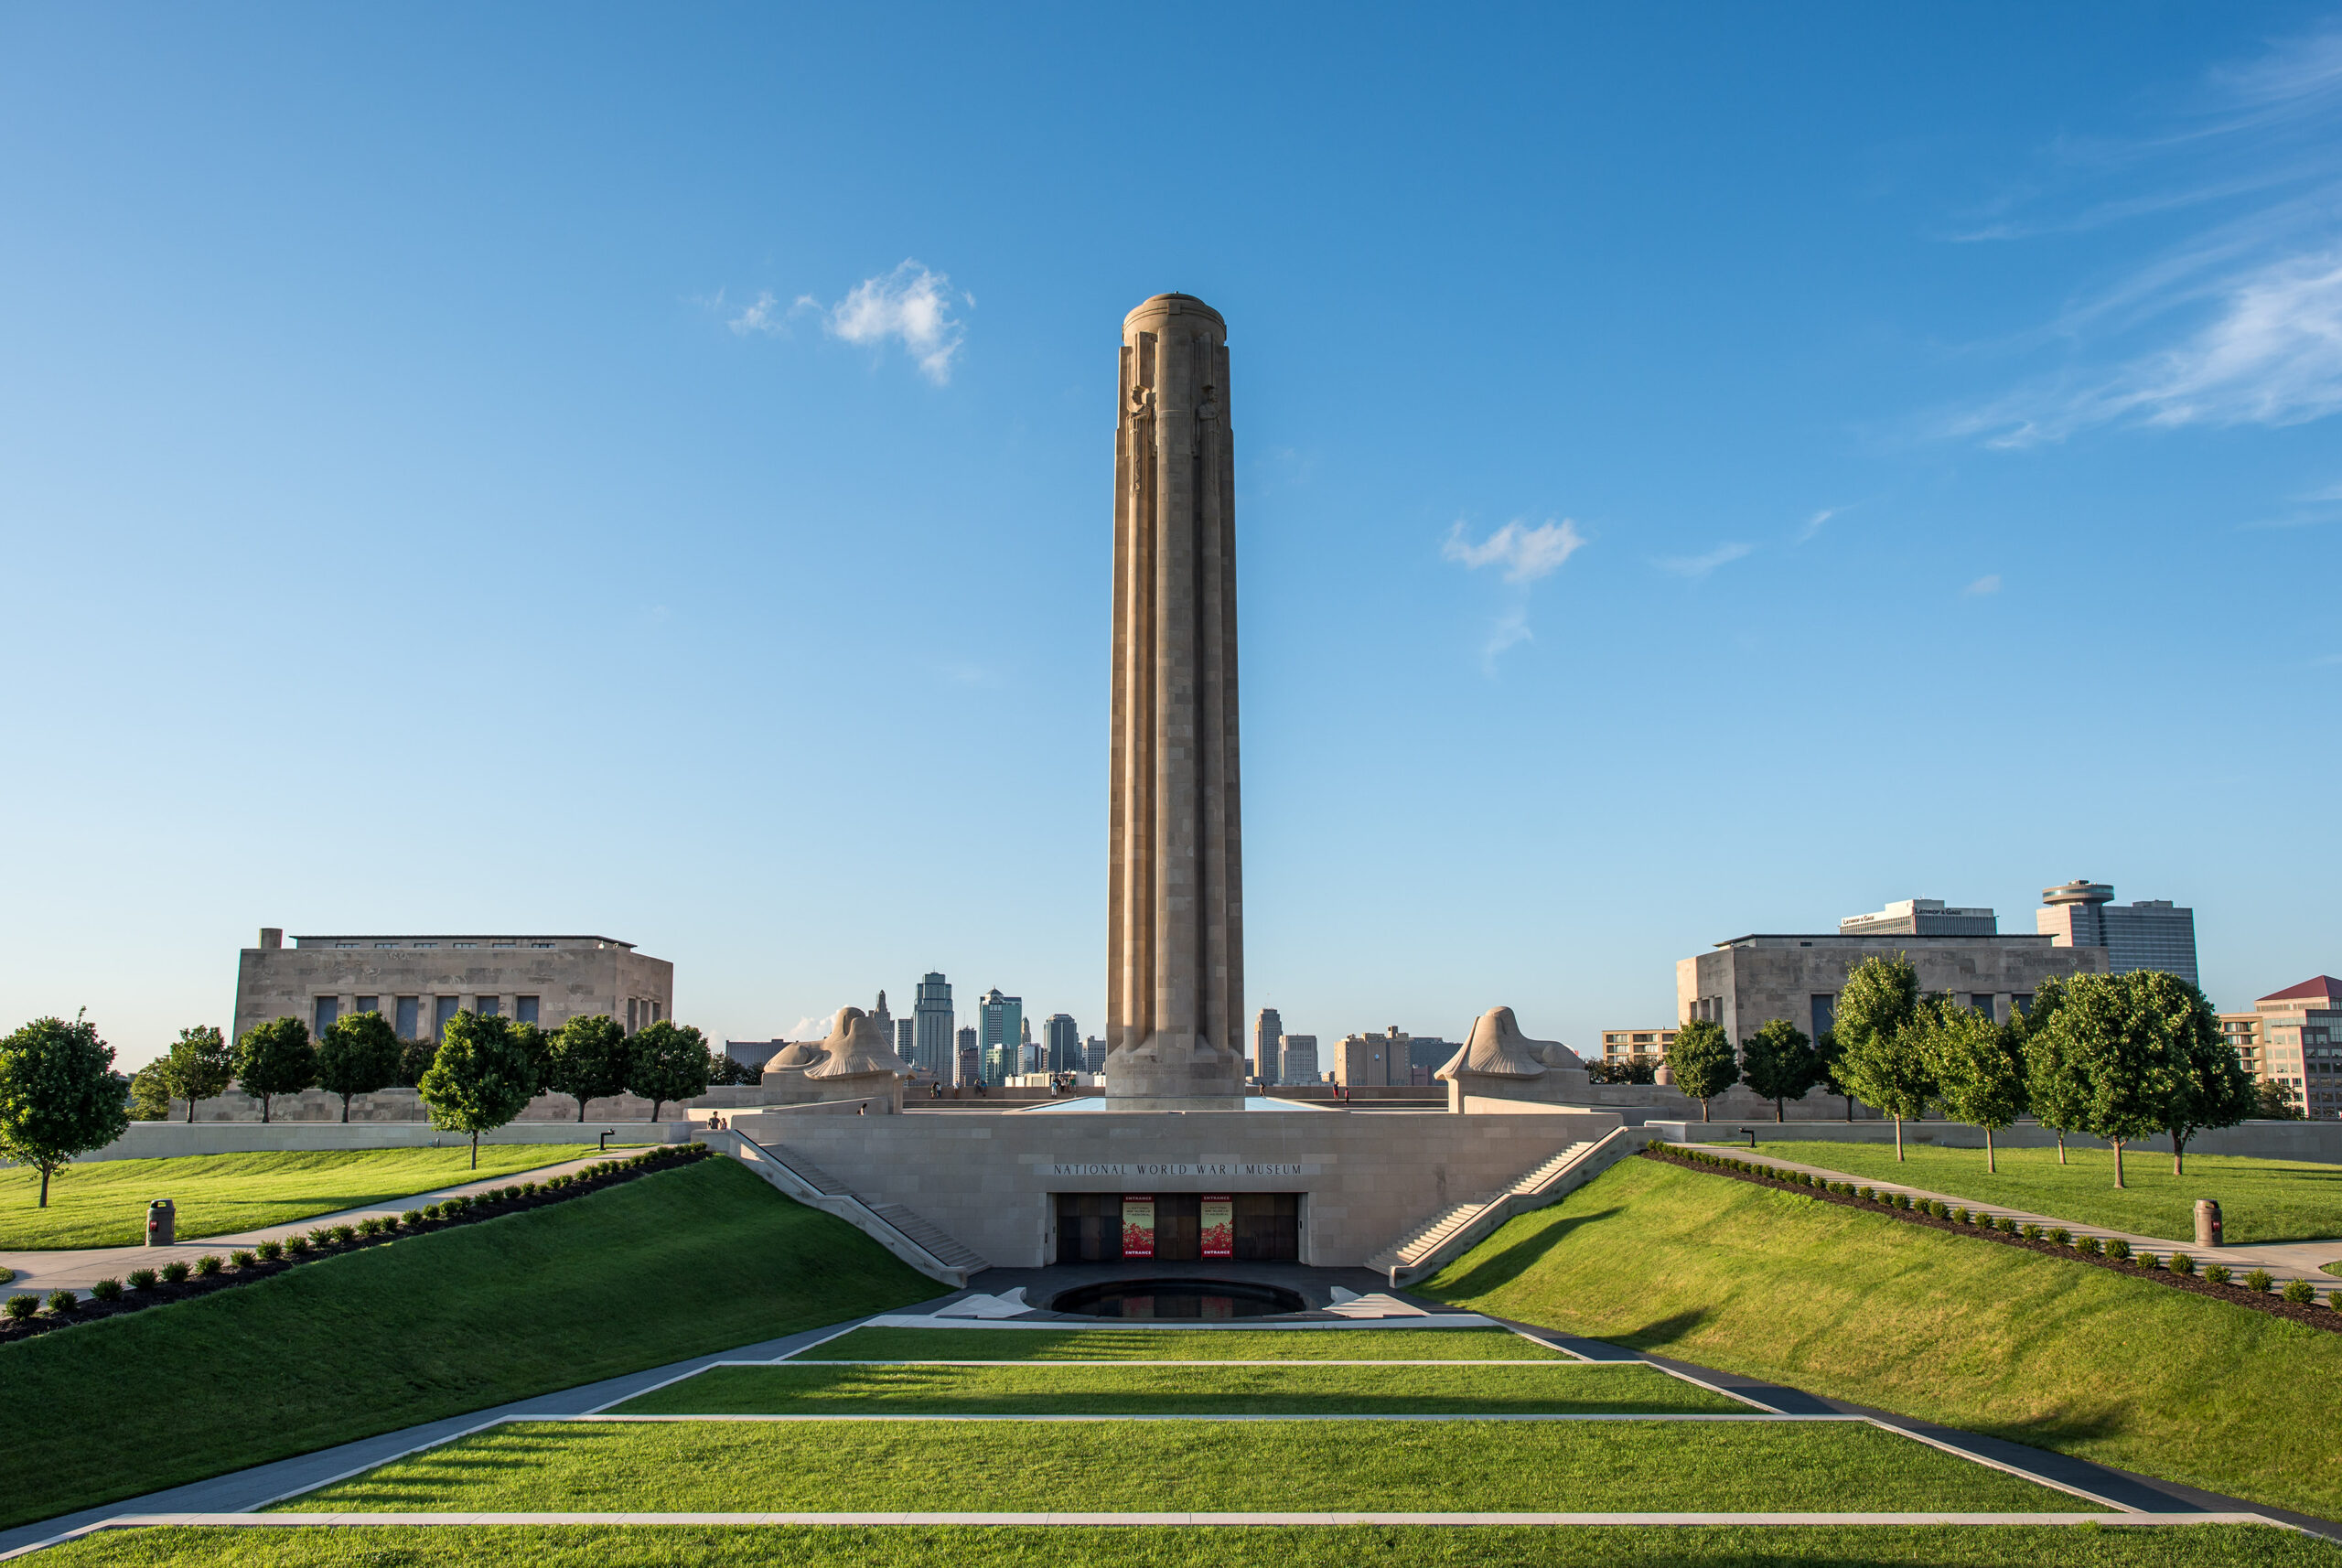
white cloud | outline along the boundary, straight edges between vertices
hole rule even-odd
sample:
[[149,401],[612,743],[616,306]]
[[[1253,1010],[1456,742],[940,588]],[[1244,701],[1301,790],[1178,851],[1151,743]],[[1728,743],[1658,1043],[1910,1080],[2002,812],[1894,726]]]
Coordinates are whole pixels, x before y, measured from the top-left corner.
[[[759,292],[755,300],[726,323],[735,334],[744,336],[756,332],[777,334],[785,329],[787,313],[779,308],[775,296],[770,292]],[[719,294],[716,303],[721,304],[723,296]]]
[[1824,525],[1838,513],[1839,509],[1823,509],[1814,512],[1801,527],[1795,539],[1795,542],[1803,543],[1817,536]]
[[820,1041],[827,1038],[834,1028],[836,1015],[834,1010],[833,1014],[817,1017],[801,1017],[783,1037],[794,1041]]
[[1719,567],[1751,554],[1755,546],[1741,542],[1727,542],[1697,556],[1678,556],[1656,558],[1652,564],[1663,571],[1693,579],[1703,578]]
[[1528,623],[1527,606],[1523,603],[1510,608],[1494,623],[1481,650],[1484,671],[1493,676],[1499,657],[1514,646],[1533,639],[1533,633]]
[[1974,596],[1987,596],[2000,592],[2003,579],[1997,575],[1988,575],[1972,581],[1963,591],[1964,595]]
[[[948,382],[954,358],[964,340],[965,326],[953,317],[949,278],[908,259],[888,274],[867,278],[825,313],[824,328],[832,335],[851,343],[879,345],[895,338],[915,357],[922,372],[939,385]],[[972,295],[962,295],[961,298],[972,306]]]
[[1572,520],[1565,519],[1526,529],[1519,520],[1509,522],[1477,545],[1466,538],[1466,524],[1456,521],[1442,546],[1443,557],[1474,569],[1491,564],[1504,565],[1503,580],[1524,585],[1552,574],[1586,542]]
[[2194,113],[2168,117],[2153,134],[2130,139],[2062,142],[2053,150],[2047,192],[2029,193],[2024,204],[2046,211],[1991,225],[1989,237],[2004,240],[2107,228],[2145,218],[2203,209],[2194,232],[2062,312],[2029,340],[2066,348],[2069,367],[1944,420],[1942,433],[2014,448],[2063,440],[2091,427],[2289,426],[2342,413],[2342,31],[2331,31],[2279,48],[2247,67],[2212,71]]

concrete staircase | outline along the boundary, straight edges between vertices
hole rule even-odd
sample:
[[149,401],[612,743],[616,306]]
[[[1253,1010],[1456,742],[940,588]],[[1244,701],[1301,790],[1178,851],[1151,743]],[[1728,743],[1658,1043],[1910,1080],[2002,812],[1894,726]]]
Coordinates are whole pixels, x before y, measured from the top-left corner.
[[734,1155],[759,1176],[791,1198],[846,1220],[919,1272],[954,1289],[964,1289],[970,1277],[991,1267],[990,1262],[953,1239],[928,1219],[900,1204],[872,1205],[850,1190],[843,1182],[799,1154],[772,1148],[734,1130],[724,1130],[704,1134],[710,1148]]
[[1394,1287],[1434,1273],[1517,1215],[1552,1204],[1619,1160],[1643,1148],[1653,1137],[1638,1128],[1618,1128],[1602,1140],[1576,1140],[1498,1193],[1451,1205],[1368,1260],[1367,1266],[1384,1274]]

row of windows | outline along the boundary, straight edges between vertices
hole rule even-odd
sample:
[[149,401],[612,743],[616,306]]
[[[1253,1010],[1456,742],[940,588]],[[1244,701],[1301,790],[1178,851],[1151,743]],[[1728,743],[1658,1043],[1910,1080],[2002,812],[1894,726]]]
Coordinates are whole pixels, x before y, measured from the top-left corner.
[[[371,944],[374,950],[396,950],[401,949],[435,950],[442,945],[435,940],[411,942],[378,941]],[[446,945],[455,950],[476,950],[482,944],[475,941],[454,941]],[[496,940],[486,944],[491,949],[516,949],[521,944],[510,940]],[[332,946],[337,950],[356,950],[367,945],[352,941],[337,941]],[[549,940],[528,943],[531,950],[552,950],[556,945]]]
[[[431,1004],[432,1038],[443,1038],[446,1025],[461,1008],[464,998],[457,995],[396,996],[389,1012],[395,1034],[405,1039],[421,1038],[424,1003]],[[319,995],[314,999],[313,1033],[321,1036],[341,1015],[338,997]],[[536,1024],[540,1017],[540,998],[533,994],[514,997],[512,1016],[519,1022]],[[471,1010],[483,1016],[500,1015],[502,1000],[496,995],[473,996]],[[353,998],[352,1014],[384,1013],[381,996],[359,994]],[[629,1026],[631,1030],[632,1007],[629,1004]]]

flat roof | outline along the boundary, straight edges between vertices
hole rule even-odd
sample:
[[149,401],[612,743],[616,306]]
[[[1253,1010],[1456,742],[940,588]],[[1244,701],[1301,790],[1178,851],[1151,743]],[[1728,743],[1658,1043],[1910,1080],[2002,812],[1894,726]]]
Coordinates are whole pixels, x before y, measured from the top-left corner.
[[1838,942],[1855,943],[1897,942],[1912,945],[1988,942],[2012,942],[2045,945],[2054,943],[2054,936],[2044,934],[2004,933],[1954,933],[1915,935],[1908,933],[1855,933],[1833,931],[1816,933],[1752,933],[1712,944],[1718,950],[1754,941]]
[[435,942],[468,941],[473,942],[590,942],[631,950],[636,944],[596,935],[491,934],[353,934],[295,935],[289,939],[295,943],[332,943],[338,942],[369,943],[431,941]]

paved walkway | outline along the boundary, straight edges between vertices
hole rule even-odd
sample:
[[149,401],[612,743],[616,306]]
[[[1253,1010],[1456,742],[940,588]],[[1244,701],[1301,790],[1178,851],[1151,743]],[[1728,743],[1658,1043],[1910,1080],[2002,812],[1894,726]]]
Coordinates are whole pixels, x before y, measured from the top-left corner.
[[91,1249],[0,1251],[0,1264],[16,1274],[0,1291],[45,1293],[63,1287],[86,1293],[90,1284],[102,1278],[123,1278],[130,1270],[217,1254],[271,1240],[281,1240],[319,1226],[355,1222],[370,1217],[396,1217],[405,1211],[452,1197],[574,1172],[608,1157],[624,1157],[619,1150],[609,1155],[595,1155],[469,1180],[460,1184],[391,1198],[369,1206],[313,1216],[295,1221],[157,1247],[140,1244]]
[[1692,1144],[1676,1146],[1725,1156],[1785,1171],[1799,1172],[1941,1202],[2050,1229],[2063,1227],[2076,1235],[2124,1240],[2135,1249],[2165,1256],[2175,1251],[2186,1252],[2202,1263],[2219,1261],[2240,1274],[2256,1266],[2266,1270],[2279,1284],[2294,1278],[2306,1279],[2325,1295],[2342,1296],[2342,1278],[2322,1272],[2323,1264],[2342,1260],[2342,1238],[2291,1243],[2257,1243],[2206,1248],[1977,1201],[1967,1197],[1781,1158],[1736,1144]]

